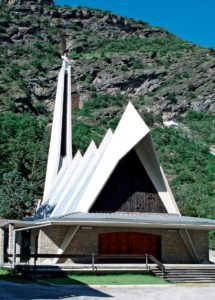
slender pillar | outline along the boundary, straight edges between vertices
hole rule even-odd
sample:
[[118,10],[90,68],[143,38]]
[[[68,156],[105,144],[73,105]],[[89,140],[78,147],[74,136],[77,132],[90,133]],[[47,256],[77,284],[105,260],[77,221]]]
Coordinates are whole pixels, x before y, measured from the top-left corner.
[[[22,232],[20,231],[19,230],[16,234],[16,254],[20,255],[21,253],[21,246],[22,236]],[[19,263],[20,261],[20,256],[18,257],[16,257],[16,263]]]
[[[38,253],[38,248],[37,241],[38,231],[36,228],[35,230],[31,230],[30,243],[30,250],[31,254],[35,254]],[[30,260],[30,264],[31,263],[33,264],[34,262],[34,258],[31,258]],[[38,260],[37,262],[39,262]]]
[[9,223],[9,227],[8,240],[8,254],[13,254],[13,239],[14,225],[10,224]]
[[4,265],[4,229],[2,228],[0,228],[0,267]]
[[55,182],[57,179],[61,169],[63,169],[69,166],[72,160],[72,147],[71,112],[72,108],[71,99],[71,66],[68,58],[64,54],[63,59],[63,64],[58,76],[58,80],[56,98],[53,119],[51,135],[48,158],[44,191],[43,200],[43,204],[47,201],[48,196],[51,191],[55,186]]

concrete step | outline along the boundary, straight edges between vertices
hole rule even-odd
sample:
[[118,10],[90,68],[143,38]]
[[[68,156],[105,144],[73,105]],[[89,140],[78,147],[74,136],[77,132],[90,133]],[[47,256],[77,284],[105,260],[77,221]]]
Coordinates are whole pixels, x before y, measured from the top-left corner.
[[[175,273],[173,272],[178,273],[186,273],[184,274],[189,273],[210,273],[214,274],[213,273],[215,274],[215,270],[169,270],[165,269],[165,272],[168,273]],[[162,270],[158,269],[153,269],[153,271],[154,271],[157,272],[155,271],[159,272]]]
[[[182,273],[178,272],[165,272],[166,275],[176,275],[181,276],[179,275],[184,276],[193,276],[197,275],[196,276],[200,275],[211,276],[215,276],[215,272],[180,272]],[[160,275],[158,274],[162,274],[162,272],[154,272],[154,273]]]
[[213,279],[202,278],[194,279],[188,279],[186,278],[182,279],[174,278],[170,280],[167,278],[163,278],[170,281],[179,282],[215,282],[215,280]]
[[164,274],[165,278],[169,278],[170,279],[175,278],[184,279],[182,278],[193,279],[204,278],[215,279],[215,276],[207,276],[200,274],[202,275],[194,276],[182,276],[182,275],[180,276],[176,275],[172,275],[170,276],[165,274],[165,276]]
[[[164,274],[165,278],[170,278],[168,279],[175,278],[183,278],[181,279],[186,278],[192,278],[190,279],[195,278],[206,278],[215,279],[215,276],[208,276],[203,274],[199,274],[195,276],[191,275],[183,275],[185,276],[174,274],[170,274],[172,275],[165,274],[165,276]],[[162,274],[160,274],[159,277],[162,277]]]
[[185,280],[181,281],[177,280],[171,281],[170,280],[168,281],[176,284],[179,283],[177,284],[181,283],[194,284],[214,284],[215,282],[215,281],[207,280],[194,280],[196,281]]
[[213,265],[213,268],[205,268],[207,267],[202,268],[198,266],[197,265],[195,269],[192,265],[192,268],[186,267],[182,269],[183,268],[170,268],[166,269],[164,276],[161,271],[162,270],[160,270],[156,268],[152,270],[155,275],[159,277],[175,283],[215,283],[215,269]]

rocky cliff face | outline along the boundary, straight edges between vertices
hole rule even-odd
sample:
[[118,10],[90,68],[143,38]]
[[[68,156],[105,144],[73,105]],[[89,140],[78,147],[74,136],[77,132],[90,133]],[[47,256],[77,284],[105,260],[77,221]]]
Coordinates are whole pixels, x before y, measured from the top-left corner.
[[7,5],[12,6],[10,5],[15,5],[15,6],[32,4],[32,5],[36,4],[41,5],[52,5],[55,3],[51,0],[1,0],[0,3],[2,6],[3,4]]
[[61,64],[60,54],[67,52],[69,57],[73,59],[73,98],[75,107],[82,107],[85,101],[90,99],[92,93],[122,94],[138,104],[140,111],[146,111],[167,118],[171,118],[178,114],[182,114],[189,109],[203,112],[215,110],[215,51],[211,49],[205,49],[179,39],[159,28],[152,27],[144,22],[137,22],[106,12],[77,8],[64,8],[52,6],[53,1],[47,0],[28,1],[16,0],[10,0],[1,8],[0,17],[0,68],[1,72],[0,85],[1,98],[0,103],[0,110],[11,109],[17,111],[29,110],[35,113],[45,110],[52,110],[55,95],[56,77]]

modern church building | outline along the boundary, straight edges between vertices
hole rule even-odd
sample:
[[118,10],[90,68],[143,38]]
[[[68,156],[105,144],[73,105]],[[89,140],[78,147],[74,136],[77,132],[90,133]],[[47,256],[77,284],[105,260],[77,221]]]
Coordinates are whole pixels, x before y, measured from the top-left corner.
[[30,253],[43,255],[39,260],[40,264],[76,263],[93,254],[106,258],[110,263],[112,258],[124,256],[131,261],[144,254],[150,254],[164,263],[205,263],[209,262],[208,230],[215,230],[215,220],[181,216],[180,212],[163,171],[160,165],[154,148],[149,129],[131,103],[128,104],[115,131],[108,130],[101,143],[97,148],[93,140],[84,154],[78,152],[72,157],[71,82],[71,67],[69,61],[64,57],[63,65],[59,74],[56,98],[43,199],[32,218],[19,221],[6,220],[0,224],[0,265],[4,263],[4,257],[10,255],[14,265],[20,261],[20,256],[26,247],[26,238],[30,241]]

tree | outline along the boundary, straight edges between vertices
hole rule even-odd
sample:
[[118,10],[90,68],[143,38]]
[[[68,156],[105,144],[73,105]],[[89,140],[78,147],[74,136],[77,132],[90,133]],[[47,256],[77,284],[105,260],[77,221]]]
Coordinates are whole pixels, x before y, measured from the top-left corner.
[[28,210],[32,207],[33,201],[33,196],[30,190],[29,184],[27,180],[23,177],[20,172],[15,170],[4,174],[3,179],[2,185],[0,187],[0,217],[10,219],[21,219],[26,215]]

